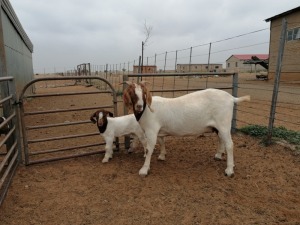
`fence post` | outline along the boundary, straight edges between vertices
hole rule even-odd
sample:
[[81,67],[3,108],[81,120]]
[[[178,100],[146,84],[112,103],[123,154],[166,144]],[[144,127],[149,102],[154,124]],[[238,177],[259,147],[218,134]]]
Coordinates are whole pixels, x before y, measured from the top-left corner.
[[[207,72],[210,72],[209,66],[210,68],[210,62],[211,48],[211,44],[210,42],[209,47],[208,62],[207,68],[208,66]],[[208,76],[206,76],[206,88],[207,90],[208,82]]]
[[167,56],[167,52],[165,52],[165,56],[164,65],[164,74],[165,72],[166,66]]
[[10,93],[13,97],[12,98],[12,108],[16,115],[15,116],[12,120],[12,122],[15,126],[15,130],[13,134],[13,139],[16,140],[17,144],[18,158],[18,163],[21,162],[22,158],[21,148],[20,133],[20,128],[19,130],[20,125],[18,107],[17,102],[18,102],[16,90],[15,80],[13,79],[9,81],[8,80],[9,91],[9,95]]
[[[130,137],[129,135],[125,135],[125,141],[124,139],[125,144],[125,148],[128,149],[130,148]],[[128,75],[124,75],[123,78],[123,94],[125,89],[126,89],[126,85],[128,84],[124,83],[129,80],[128,77]],[[128,111],[125,105],[123,106],[124,110],[124,115],[127,115],[128,113]]]
[[285,18],[283,18],[282,21],[282,28],[281,33],[279,46],[278,51],[278,55],[276,68],[274,84],[271,107],[269,121],[267,139],[267,143],[265,144],[270,145],[271,143],[272,135],[273,131],[273,127],[275,118],[275,113],[277,101],[279,85],[280,77],[281,73],[282,61],[283,57],[284,49],[286,38],[287,26],[287,22]]
[[[232,85],[232,95],[235,97],[239,96],[238,95],[238,73],[234,73],[233,75],[232,82],[233,82]],[[236,132],[236,124],[237,110],[237,106],[238,105],[234,104],[233,111],[233,116],[232,121],[231,132],[234,133]]]

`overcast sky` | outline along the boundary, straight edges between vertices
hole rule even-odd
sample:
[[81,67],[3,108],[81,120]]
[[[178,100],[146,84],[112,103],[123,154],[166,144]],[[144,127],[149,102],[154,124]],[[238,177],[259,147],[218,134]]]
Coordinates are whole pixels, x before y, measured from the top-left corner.
[[[88,62],[94,65],[115,64],[126,63],[136,61],[141,53],[141,43],[146,38],[144,26],[146,21],[147,27],[152,27],[151,36],[145,48],[145,56],[152,56],[166,52],[172,52],[236,36],[250,32],[265,29],[252,35],[247,35],[249,45],[253,45],[251,49],[243,48],[239,49],[239,46],[247,46],[247,41],[243,40],[239,45],[240,38],[229,42],[222,42],[222,47],[212,44],[212,51],[217,50],[237,48],[236,53],[268,53],[268,44],[262,44],[269,41],[269,24],[264,21],[265,19],[299,6],[300,0],[254,0],[250,1],[240,0],[147,0],[32,0],[10,0],[13,7],[22,25],[34,46],[33,58],[34,72],[43,72],[64,71],[75,68],[79,64]],[[225,52],[228,56],[216,57],[211,60],[224,61],[236,51]],[[204,49],[193,49],[193,55],[200,55],[204,52],[207,53],[206,44]],[[196,56],[192,63],[197,63]],[[186,52],[181,54],[190,54]]]

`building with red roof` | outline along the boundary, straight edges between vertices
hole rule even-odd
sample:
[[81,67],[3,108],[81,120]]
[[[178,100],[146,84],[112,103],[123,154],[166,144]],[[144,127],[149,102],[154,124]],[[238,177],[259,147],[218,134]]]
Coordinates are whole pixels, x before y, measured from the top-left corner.
[[253,61],[253,57],[255,57],[263,61],[268,61],[269,57],[269,55],[267,54],[233,54],[235,55],[231,55],[226,61],[226,72],[256,72],[267,71],[267,69],[260,65],[254,62],[252,64],[251,61]]

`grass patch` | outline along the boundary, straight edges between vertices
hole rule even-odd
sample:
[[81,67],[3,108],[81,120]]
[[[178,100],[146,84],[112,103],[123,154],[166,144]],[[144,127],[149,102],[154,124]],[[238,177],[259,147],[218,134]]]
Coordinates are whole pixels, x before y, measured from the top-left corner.
[[[275,127],[274,126],[272,135],[273,139],[278,140],[284,140],[291,144],[296,145],[300,145],[300,132],[296,131],[289,130],[284,127],[280,126],[281,127]],[[268,129],[266,126],[256,125],[250,125],[240,128],[239,131],[240,131],[251,136],[258,137],[264,139],[265,139],[268,133]]]

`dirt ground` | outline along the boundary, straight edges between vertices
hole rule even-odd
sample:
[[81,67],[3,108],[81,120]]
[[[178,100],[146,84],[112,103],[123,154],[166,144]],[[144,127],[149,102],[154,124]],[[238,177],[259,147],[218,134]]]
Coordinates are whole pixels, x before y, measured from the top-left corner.
[[[146,224],[257,224],[300,224],[300,161],[299,154],[284,147],[276,144],[266,147],[257,139],[238,133],[233,135],[235,163],[235,175],[232,179],[224,176],[226,161],[217,161],[213,159],[217,146],[217,136],[211,133],[200,137],[166,137],[167,159],[163,162],[157,160],[159,152],[155,151],[152,158],[150,175],[143,178],[139,176],[138,172],[144,161],[142,148],[130,154],[123,148],[114,154],[114,158],[107,164],[101,163],[103,155],[99,154],[78,158],[19,167],[3,204],[0,209],[0,225],[50,224],[77,225],[99,224],[103,225]],[[67,101],[71,107],[75,107],[81,102],[91,102],[94,106],[99,99],[68,96],[58,100],[44,103],[33,100],[28,103],[28,107],[34,109],[45,109],[50,105],[60,108],[64,108]],[[46,117],[40,116],[27,123],[37,124],[58,118],[62,121],[69,120],[66,116],[56,114]],[[45,132],[46,135],[56,134],[68,132],[70,128],[67,127],[63,129]],[[82,118],[80,113],[75,112],[71,118],[80,119],[88,118],[89,111]],[[69,142],[65,141],[63,145],[69,145],[81,140],[77,139]]]

